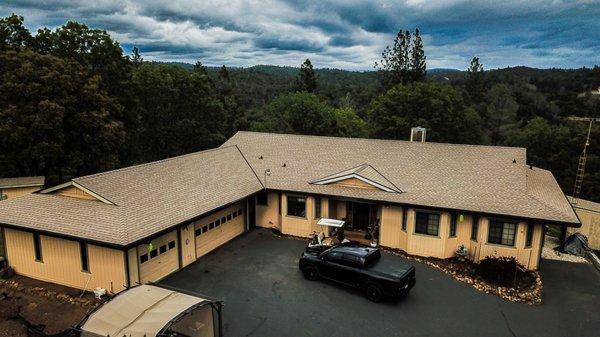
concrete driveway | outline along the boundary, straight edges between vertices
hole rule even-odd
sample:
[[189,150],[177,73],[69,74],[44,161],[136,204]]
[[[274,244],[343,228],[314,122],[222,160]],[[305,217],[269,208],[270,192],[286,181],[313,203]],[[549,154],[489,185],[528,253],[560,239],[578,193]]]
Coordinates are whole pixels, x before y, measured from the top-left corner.
[[600,329],[600,274],[589,265],[547,260],[542,260],[541,269],[544,281],[544,304],[537,306],[511,303],[497,297],[479,292],[470,286],[456,281],[439,271],[422,264],[397,257],[399,263],[410,263],[416,266],[417,284],[406,298],[377,304],[369,302],[359,292],[325,281],[311,282],[304,279],[297,266],[298,259],[305,246],[304,241],[274,237],[268,230],[256,229],[238,238],[165,280],[165,284],[199,292],[225,301],[223,314],[224,336],[475,336],[598,336]]

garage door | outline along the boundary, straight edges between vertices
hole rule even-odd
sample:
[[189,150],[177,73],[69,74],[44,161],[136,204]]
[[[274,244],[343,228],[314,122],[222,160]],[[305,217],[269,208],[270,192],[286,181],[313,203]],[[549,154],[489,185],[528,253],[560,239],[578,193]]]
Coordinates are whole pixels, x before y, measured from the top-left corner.
[[230,240],[243,233],[245,226],[242,203],[239,203],[235,205],[214,214],[201,220],[195,225],[196,257],[198,258],[206,254]]
[[175,271],[179,268],[179,262],[177,244],[177,231],[173,231],[162,236],[152,240],[150,244],[141,245],[138,247],[138,251],[140,266],[140,280],[142,284],[150,282],[155,282],[165,277]]

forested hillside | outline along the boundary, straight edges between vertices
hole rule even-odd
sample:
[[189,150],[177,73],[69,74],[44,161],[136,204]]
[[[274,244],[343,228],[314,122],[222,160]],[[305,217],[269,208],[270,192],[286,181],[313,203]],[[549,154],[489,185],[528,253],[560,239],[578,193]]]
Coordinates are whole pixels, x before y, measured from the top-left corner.
[[[145,62],[137,49],[126,55],[118,43],[105,32],[72,21],[54,30],[44,29],[32,33],[23,25],[23,18],[14,15],[0,20],[0,176],[45,175],[49,184],[55,184],[73,177],[164,158],[218,146],[238,130],[247,130],[339,136],[408,139],[410,127],[418,125],[428,128],[428,141],[527,147],[530,164],[552,170],[566,194],[571,194],[579,156],[585,142],[588,123],[568,120],[568,116],[600,117],[600,95],[592,93],[600,86],[600,69],[535,69],[522,67],[486,71],[475,57],[471,67],[462,71],[443,69],[427,72],[419,34],[399,34],[397,40],[411,47],[404,50],[391,49],[374,71],[356,72],[333,69],[314,69],[309,60],[298,60],[299,68],[262,65],[246,68],[206,67],[200,64]],[[600,202],[600,125],[593,127],[582,197]],[[409,56],[397,58],[397,51]]]

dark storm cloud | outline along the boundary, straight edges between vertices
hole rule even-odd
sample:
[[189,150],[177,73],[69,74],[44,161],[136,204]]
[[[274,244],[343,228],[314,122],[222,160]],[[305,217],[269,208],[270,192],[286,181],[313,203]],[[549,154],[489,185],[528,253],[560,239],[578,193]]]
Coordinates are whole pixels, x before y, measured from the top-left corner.
[[31,30],[46,26],[53,28],[69,20],[76,20],[109,31],[128,53],[133,45],[139,46],[146,59],[171,60],[194,62],[200,58],[205,64],[225,64],[241,66],[260,64],[297,65],[308,56],[319,67],[336,67],[352,69],[370,69],[386,44],[390,44],[398,30],[420,28],[423,34],[429,68],[446,67],[465,68],[471,57],[478,55],[488,68],[521,65],[540,67],[570,67],[591,66],[600,63],[600,0],[574,1],[486,1],[447,0],[443,1],[418,0],[392,1],[329,0],[325,1],[289,0],[240,1],[150,0],[141,1],[127,0],[62,0],[50,1],[28,0],[3,0],[0,4],[0,15],[4,16],[14,12],[24,16]]

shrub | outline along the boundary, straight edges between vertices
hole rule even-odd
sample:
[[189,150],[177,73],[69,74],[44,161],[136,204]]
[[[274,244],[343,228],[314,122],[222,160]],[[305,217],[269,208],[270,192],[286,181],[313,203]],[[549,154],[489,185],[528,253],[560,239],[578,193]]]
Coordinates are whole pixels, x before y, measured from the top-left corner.
[[514,287],[518,279],[524,272],[524,267],[518,263],[514,257],[503,257],[489,256],[482,260],[481,260],[478,266],[478,270],[481,277],[490,282],[500,286]]

